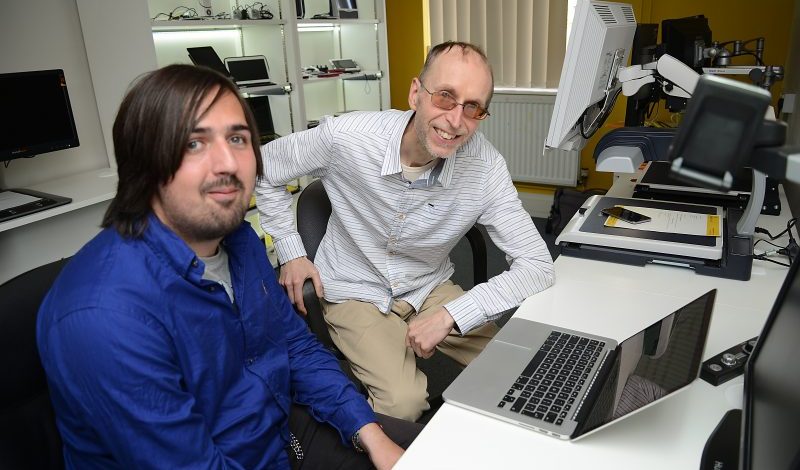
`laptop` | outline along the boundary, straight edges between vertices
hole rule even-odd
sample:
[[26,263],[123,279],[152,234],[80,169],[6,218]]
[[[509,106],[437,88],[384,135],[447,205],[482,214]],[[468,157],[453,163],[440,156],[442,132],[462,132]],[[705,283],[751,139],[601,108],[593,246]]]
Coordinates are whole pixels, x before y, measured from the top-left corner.
[[194,65],[207,67],[220,73],[227,77],[230,77],[228,70],[212,46],[202,46],[200,47],[191,47],[187,48],[190,59]]
[[351,73],[360,72],[361,70],[357,63],[352,59],[330,59],[330,62],[334,70],[335,69],[342,70],[347,73]]
[[635,411],[684,387],[698,377],[716,293],[712,290],[618,344],[612,339],[518,318],[511,318],[480,355],[463,371],[443,394],[445,402],[562,439],[573,440],[609,423],[615,422]]
[[276,84],[269,80],[269,69],[267,59],[262,55],[254,56],[232,57],[225,58],[224,63],[232,78],[238,87],[250,87],[274,85]]
[[260,144],[265,144],[282,136],[275,133],[274,125],[272,115],[271,108],[268,96],[252,96],[245,99],[255,118],[259,133]]

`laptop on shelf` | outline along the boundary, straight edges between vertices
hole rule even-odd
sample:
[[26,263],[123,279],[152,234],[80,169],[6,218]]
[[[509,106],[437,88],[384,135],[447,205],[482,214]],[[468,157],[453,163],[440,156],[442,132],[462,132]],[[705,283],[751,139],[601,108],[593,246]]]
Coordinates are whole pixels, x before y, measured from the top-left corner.
[[513,317],[487,346],[483,352],[463,371],[443,394],[446,402],[529,429],[562,439],[573,440],[608,424],[618,421],[636,411],[681,389],[696,379],[699,373],[716,293],[712,290],[618,344],[612,339]]
[[275,85],[275,83],[270,80],[268,63],[265,56],[261,55],[253,56],[231,57],[225,58],[224,63],[234,82],[240,87],[251,87]]
[[190,59],[194,65],[207,67],[220,73],[228,77],[230,77],[228,70],[212,46],[201,46],[199,47],[188,47],[187,49]]

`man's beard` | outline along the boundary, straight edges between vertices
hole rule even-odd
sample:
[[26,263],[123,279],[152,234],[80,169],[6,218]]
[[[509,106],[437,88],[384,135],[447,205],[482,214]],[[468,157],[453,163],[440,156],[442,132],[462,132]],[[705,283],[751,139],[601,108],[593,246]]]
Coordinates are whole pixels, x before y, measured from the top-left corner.
[[[164,201],[163,210],[171,222],[173,229],[186,239],[199,242],[220,239],[237,229],[243,221],[247,211],[247,207],[239,198],[222,203],[218,203],[221,207],[216,210],[204,210],[200,213],[196,214],[187,213],[176,206]],[[245,187],[236,176],[231,175],[217,180],[212,183],[204,185],[201,190],[204,194],[215,188],[223,186],[233,186],[241,191]]]

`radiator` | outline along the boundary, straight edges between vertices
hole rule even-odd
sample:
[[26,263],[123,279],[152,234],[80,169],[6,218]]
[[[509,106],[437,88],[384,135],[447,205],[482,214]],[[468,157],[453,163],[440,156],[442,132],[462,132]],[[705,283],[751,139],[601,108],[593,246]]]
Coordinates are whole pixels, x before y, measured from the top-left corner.
[[547,134],[556,95],[532,94],[512,94],[495,92],[490,107],[491,116],[481,123],[480,129],[505,158],[512,178],[516,182],[521,182],[565,186],[576,186],[580,163],[580,151],[547,150],[543,153],[544,142]]

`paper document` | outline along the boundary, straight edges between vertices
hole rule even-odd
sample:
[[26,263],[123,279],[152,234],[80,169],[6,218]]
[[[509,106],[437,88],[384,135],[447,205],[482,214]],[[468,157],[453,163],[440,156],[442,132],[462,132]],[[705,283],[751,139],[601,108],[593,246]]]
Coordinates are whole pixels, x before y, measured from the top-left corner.
[[722,221],[720,216],[715,214],[706,214],[633,206],[619,206],[652,218],[647,222],[636,224],[629,223],[613,217],[608,217],[604,225],[611,227],[680,234],[721,237],[722,229],[721,225]]

